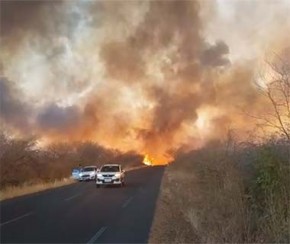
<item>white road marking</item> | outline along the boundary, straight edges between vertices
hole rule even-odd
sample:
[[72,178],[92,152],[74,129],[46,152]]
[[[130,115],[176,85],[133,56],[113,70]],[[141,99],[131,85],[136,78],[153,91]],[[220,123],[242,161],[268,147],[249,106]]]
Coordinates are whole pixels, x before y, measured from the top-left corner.
[[96,234],[86,243],[90,244],[88,243],[93,243],[105,232],[108,227],[107,226],[103,226],[105,227],[100,228]]
[[0,224],[0,226],[2,226],[16,221],[29,216],[35,213],[33,212],[29,212],[25,214],[10,220]]
[[78,194],[76,194],[68,198],[67,198],[63,200],[67,201],[71,200],[81,195],[80,193]]
[[126,206],[132,201],[134,197],[130,197],[122,206],[122,208],[128,207]]

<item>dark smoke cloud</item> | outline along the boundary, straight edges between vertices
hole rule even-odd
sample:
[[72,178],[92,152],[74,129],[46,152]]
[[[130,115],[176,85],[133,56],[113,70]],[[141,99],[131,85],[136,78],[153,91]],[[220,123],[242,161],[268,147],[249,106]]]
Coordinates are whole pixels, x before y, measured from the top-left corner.
[[29,0],[23,1],[19,0],[11,1],[7,0],[3,0],[0,4],[1,8],[1,35],[5,37],[14,34],[18,31],[41,31],[39,30],[45,31],[43,28],[45,27],[43,19],[41,21],[41,9],[45,6],[50,5],[50,6],[54,5],[57,1],[33,1]]
[[176,38],[180,40],[179,51],[189,57],[195,53],[201,41],[199,33],[200,25],[198,14],[199,6],[198,1],[172,1],[168,2],[164,1],[152,1],[150,4],[149,9],[143,20],[138,27],[135,33],[128,39],[128,44],[135,46],[139,50],[143,50],[142,48],[151,49],[153,52],[172,44]]
[[225,56],[229,54],[229,48],[227,44],[222,41],[218,41],[215,45],[211,46],[204,51],[201,56],[201,63],[206,66],[214,66],[212,67],[219,66],[224,66],[230,63],[229,59]]
[[[252,64],[247,64],[243,67],[236,64],[230,65],[228,44],[221,40],[210,45],[204,36],[204,25],[200,19],[200,1],[62,1],[2,1],[2,35],[5,46],[5,52],[9,65],[4,64],[4,71],[13,76],[16,72],[21,73],[14,79],[20,84],[23,77],[30,77],[43,89],[43,93],[38,96],[41,101],[36,107],[27,104],[24,98],[16,93],[11,85],[0,88],[7,91],[2,99],[6,108],[2,113],[5,121],[16,127],[23,127],[19,121],[32,121],[33,126],[39,135],[48,138],[72,138],[76,140],[96,140],[108,146],[130,149],[137,148],[140,152],[165,153],[186,144],[190,138],[198,138],[198,129],[196,124],[201,109],[208,108],[209,119],[205,113],[204,120],[210,120],[215,124],[211,133],[218,138],[230,123],[235,122],[234,114],[240,106],[249,107],[258,103],[257,92],[252,85],[253,71]],[[32,68],[25,69],[23,60],[27,61]],[[18,61],[15,70],[11,62]],[[57,104],[71,104],[64,107]],[[215,116],[210,116],[215,108]]]
[[[134,3],[134,9],[147,8],[143,16],[133,28],[124,14],[129,11],[133,2],[111,3],[80,2],[50,1],[17,1],[13,2],[4,2],[5,13],[2,17],[2,29],[5,42],[20,43],[28,38],[33,50],[47,56],[42,65],[48,65],[58,81],[65,77],[68,82],[69,91],[78,91],[81,86],[79,74],[89,73],[90,67],[75,74],[73,68],[64,75],[62,69],[58,64],[60,58],[67,58],[67,46],[72,46],[72,40],[82,34],[83,26],[90,27],[107,28],[118,24],[119,20],[124,21],[125,29],[130,27],[130,32],[122,38],[116,38],[104,39],[100,47],[99,56],[104,66],[106,73],[106,85],[102,88],[92,92],[80,107],[59,107],[55,102],[44,105],[34,110],[34,125],[42,133],[49,131],[64,133],[71,128],[76,128],[71,133],[81,137],[89,137],[97,134],[104,130],[111,131],[120,138],[136,132],[137,138],[141,140],[145,150],[156,147],[164,141],[173,147],[177,135],[186,123],[193,123],[197,118],[197,110],[202,104],[207,103],[208,96],[213,93],[213,86],[211,81],[204,81],[204,74],[208,66],[213,67],[227,65],[228,61],[226,57],[229,51],[227,45],[221,41],[209,47],[201,35],[202,27],[199,17],[200,6],[198,1],[151,1],[144,4]],[[144,128],[139,125],[132,129],[125,119],[131,116],[129,111],[122,107],[122,97],[119,92],[124,88],[132,85],[132,89],[142,89],[142,95],[154,105],[150,111],[150,116],[146,118],[148,126]],[[164,84],[160,85],[148,72],[148,67],[153,59],[160,60],[159,68],[164,78]],[[169,62],[163,62],[159,54],[164,53]],[[60,37],[64,40],[55,45],[55,39]],[[58,87],[63,83],[57,82]],[[200,93],[201,87],[205,91]],[[87,42],[91,45],[89,38]]]
[[108,76],[120,80],[127,82],[131,81],[136,82],[145,76],[146,55],[153,55],[158,51],[168,48],[173,45],[178,45],[178,56],[174,62],[188,62],[183,69],[187,70],[189,64],[192,68],[192,63],[196,61],[196,55],[200,50],[202,44],[202,40],[199,34],[200,26],[198,15],[199,6],[197,1],[153,1],[149,3],[149,9],[145,15],[143,21],[139,24],[134,32],[123,41],[104,43],[101,52],[101,56],[104,61]]
[[37,119],[37,125],[43,130],[49,130],[60,131],[64,132],[77,127],[81,121],[80,112],[78,108],[73,106],[65,107],[60,107],[55,104],[51,104],[47,106],[43,108],[42,107],[40,114],[38,114]]
[[59,38],[66,38],[74,41],[77,37],[78,31],[83,23],[84,21],[89,26],[89,21],[75,5],[81,5],[81,7],[86,8],[89,4],[82,1],[75,1],[55,0],[51,1],[43,0],[1,0],[0,5],[1,17],[0,26],[2,43],[6,48],[12,50],[14,53],[18,48],[21,52],[22,45],[29,45],[33,47],[34,51],[39,52],[47,56],[47,59],[51,59],[55,56],[64,52],[63,47],[55,47],[55,41]]
[[[196,109],[204,103],[205,103],[206,93],[210,92],[212,84],[209,81],[207,84],[202,82],[204,73],[207,66],[217,67],[227,65],[229,61],[226,56],[229,52],[229,48],[225,43],[221,41],[210,47],[206,44],[201,35],[201,24],[199,20],[199,1],[153,1],[149,5],[149,9],[135,31],[124,40],[117,42],[105,43],[102,48],[101,56],[105,64],[107,75],[111,78],[119,80],[125,83],[136,83],[143,81],[142,86],[150,101],[154,101],[155,106],[152,112],[151,123],[150,128],[142,129],[138,132],[139,136],[144,142],[144,148],[152,148],[157,147],[164,141],[168,142],[169,147],[173,146],[176,134],[180,131],[183,125],[191,121],[195,121],[197,117]],[[150,78],[146,72],[146,65],[155,54],[163,50],[169,49],[172,47],[176,48],[174,52],[167,57],[171,60],[169,64],[164,64],[161,71],[165,78],[165,83],[162,87],[158,83],[151,85],[147,85],[145,80]],[[205,88],[202,96],[200,92],[193,88],[193,84],[199,84]],[[145,59],[149,56],[149,60]]]
[[44,1],[42,0],[38,1],[28,0],[22,1],[18,0],[12,1],[5,0],[0,2],[1,20],[0,24],[2,43],[7,47],[5,48],[16,49],[21,48],[20,44],[24,41],[28,41],[37,48],[37,45],[39,45],[38,39],[41,38],[42,42],[42,47],[46,46],[50,41],[52,37],[56,32],[55,23],[57,20],[56,18],[52,18],[48,23],[47,18],[49,12],[53,17],[62,3],[62,1]]
[[105,43],[102,48],[100,54],[104,61],[106,65],[106,71],[110,78],[117,80],[122,80],[126,82],[130,82],[135,83],[144,75],[144,70],[145,64],[142,58],[141,53],[142,51],[136,50],[134,46],[129,45],[125,42],[112,42],[110,43]]
[[26,131],[30,126],[29,119],[32,114],[32,111],[28,105],[21,99],[23,95],[21,93],[15,86],[14,84],[3,77],[0,77],[0,109],[1,121],[9,126],[17,128]]
[[59,133],[66,133],[73,127],[79,126],[81,114],[78,108],[73,106],[65,107],[61,107],[55,104],[44,105],[38,108],[35,107],[31,104],[24,101],[24,97],[22,93],[18,90],[14,83],[10,81],[3,77],[0,77],[0,118],[2,123],[11,128],[23,131],[27,134],[40,134],[45,133],[51,131],[56,131]]

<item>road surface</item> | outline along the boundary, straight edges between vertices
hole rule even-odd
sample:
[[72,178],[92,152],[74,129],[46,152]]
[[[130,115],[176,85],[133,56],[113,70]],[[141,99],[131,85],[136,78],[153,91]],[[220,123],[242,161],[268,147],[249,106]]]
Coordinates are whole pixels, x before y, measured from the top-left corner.
[[160,186],[164,170],[164,167],[147,167],[130,171],[126,173],[126,186],[123,188],[114,187],[96,188],[94,182],[82,182],[13,199],[0,202],[1,212],[1,243],[116,243],[147,243],[153,219]]

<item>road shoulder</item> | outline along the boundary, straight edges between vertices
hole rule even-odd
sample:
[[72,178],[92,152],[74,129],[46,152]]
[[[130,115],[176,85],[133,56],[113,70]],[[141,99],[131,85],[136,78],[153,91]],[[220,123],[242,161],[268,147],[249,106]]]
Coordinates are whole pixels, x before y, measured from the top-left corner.
[[172,190],[175,186],[177,184],[176,179],[172,173],[169,165],[169,167],[166,168],[162,182],[153,222],[151,229],[149,240],[149,243],[188,243],[199,242],[199,239],[196,234],[192,226],[189,221],[187,221],[181,208],[178,203],[178,199],[174,195]]

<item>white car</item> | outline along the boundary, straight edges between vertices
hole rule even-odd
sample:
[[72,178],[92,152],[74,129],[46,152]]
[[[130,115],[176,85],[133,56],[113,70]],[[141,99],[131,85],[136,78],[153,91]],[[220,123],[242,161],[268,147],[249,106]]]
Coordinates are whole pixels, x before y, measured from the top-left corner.
[[77,180],[79,180],[80,176],[79,176],[82,170],[82,168],[73,168],[72,171],[72,177],[71,175],[72,179]]
[[97,171],[97,167],[95,166],[87,166],[83,168],[82,168],[81,172],[79,174],[79,181],[95,180],[96,178]]
[[125,182],[124,180],[125,176],[125,171],[123,170],[122,169],[121,165],[117,164],[105,164],[98,170],[96,178],[96,187],[99,187],[103,185],[113,185],[124,186]]

